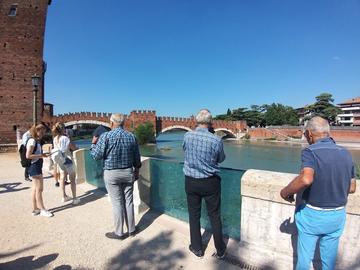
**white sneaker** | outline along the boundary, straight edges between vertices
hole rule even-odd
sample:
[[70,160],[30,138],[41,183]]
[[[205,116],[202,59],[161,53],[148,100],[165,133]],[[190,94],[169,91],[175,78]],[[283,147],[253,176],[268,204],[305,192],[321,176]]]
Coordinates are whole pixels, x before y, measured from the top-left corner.
[[62,202],[64,203],[69,201],[72,199],[68,196],[66,196],[62,198]]
[[32,211],[32,216],[36,216],[40,214],[40,209],[37,209]]
[[78,198],[73,198],[72,204],[75,205],[79,204],[80,203],[80,199]]
[[50,211],[46,210],[41,210],[40,212],[40,216],[48,217],[52,217],[53,215]]

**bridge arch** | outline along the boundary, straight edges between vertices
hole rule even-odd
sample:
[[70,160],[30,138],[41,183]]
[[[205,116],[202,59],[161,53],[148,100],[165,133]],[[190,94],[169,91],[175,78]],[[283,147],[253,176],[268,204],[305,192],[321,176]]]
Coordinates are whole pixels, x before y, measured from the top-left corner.
[[236,138],[236,134],[232,131],[226,128],[217,128],[216,127],[215,132],[222,132],[226,134],[225,138],[226,137],[229,137],[227,136],[234,138]]
[[188,127],[179,125],[172,125],[174,126],[170,126],[162,129],[160,133],[162,133],[172,130],[177,130],[175,129],[189,131],[193,130]]
[[79,124],[89,124],[100,125],[110,128],[110,124],[107,122],[100,121],[96,120],[75,120],[77,121],[72,121],[64,122],[65,127],[66,127]]

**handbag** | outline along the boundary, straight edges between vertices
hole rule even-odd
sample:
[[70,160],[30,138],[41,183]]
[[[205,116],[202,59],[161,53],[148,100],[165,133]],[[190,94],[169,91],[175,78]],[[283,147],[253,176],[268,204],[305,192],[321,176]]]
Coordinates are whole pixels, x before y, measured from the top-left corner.
[[51,157],[55,164],[59,165],[59,167],[63,170],[65,170],[65,166],[66,158],[64,154],[59,150],[57,149],[53,149],[51,152]]

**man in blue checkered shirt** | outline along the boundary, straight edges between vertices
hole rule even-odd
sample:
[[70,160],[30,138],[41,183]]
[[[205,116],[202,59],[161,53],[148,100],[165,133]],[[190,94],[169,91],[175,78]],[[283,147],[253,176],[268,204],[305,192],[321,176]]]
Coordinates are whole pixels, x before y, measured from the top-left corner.
[[[139,178],[139,169],[141,166],[141,161],[139,149],[135,136],[131,133],[123,129],[124,121],[124,117],[120,114],[112,114],[110,119],[111,131],[102,134],[99,138],[96,143],[91,145],[91,154],[94,159],[99,160],[104,160],[104,180],[113,208],[115,231],[104,234],[109,238],[123,240],[127,235],[134,236],[136,233],[134,214],[133,195],[133,190],[134,182]],[[123,227],[125,222],[128,229],[128,234],[124,234]]]
[[202,198],[204,199],[212,228],[216,250],[215,256],[220,259],[224,257],[226,246],[223,240],[221,217],[220,211],[221,193],[221,180],[218,175],[219,169],[219,163],[225,160],[225,156],[223,148],[223,142],[219,137],[208,131],[211,127],[212,117],[210,111],[205,109],[200,111],[196,117],[197,125],[196,129],[185,134],[184,138],[183,147],[185,154],[184,166],[185,182],[185,189],[187,196],[187,202],[188,206],[191,243],[189,247],[190,251],[201,258],[204,254],[202,243],[200,227],[201,205]]

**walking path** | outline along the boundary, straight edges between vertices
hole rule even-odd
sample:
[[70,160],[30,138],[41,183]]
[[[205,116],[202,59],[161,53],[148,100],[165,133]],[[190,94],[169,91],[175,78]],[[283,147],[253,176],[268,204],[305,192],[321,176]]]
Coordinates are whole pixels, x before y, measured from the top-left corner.
[[[188,251],[188,229],[187,224],[169,217],[149,212],[137,218],[141,232],[133,238],[129,238],[123,241],[107,239],[104,234],[112,230],[112,217],[111,206],[105,193],[87,184],[78,185],[78,194],[81,198],[81,204],[77,206],[61,203],[61,196],[59,188],[55,187],[53,178],[47,177],[44,182],[44,201],[47,208],[53,211],[55,216],[51,218],[36,216],[31,216],[31,183],[23,181],[23,172],[16,153],[0,154],[0,227],[1,231],[0,244],[0,269],[55,269],[59,270],[116,269],[126,270],[143,269],[160,269],[164,270],[177,269],[214,270],[241,269],[224,261],[220,261],[211,256],[214,251],[212,240],[210,241],[203,259],[199,259]],[[236,247],[236,243],[232,241],[228,242],[229,250]],[[67,187],[69,195],[71,187]]]

